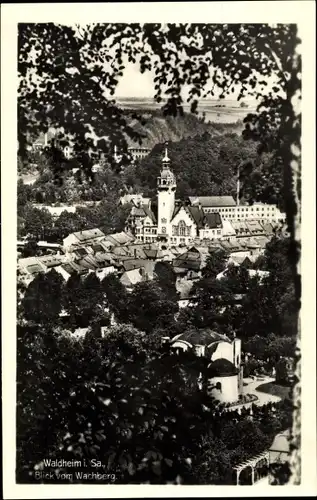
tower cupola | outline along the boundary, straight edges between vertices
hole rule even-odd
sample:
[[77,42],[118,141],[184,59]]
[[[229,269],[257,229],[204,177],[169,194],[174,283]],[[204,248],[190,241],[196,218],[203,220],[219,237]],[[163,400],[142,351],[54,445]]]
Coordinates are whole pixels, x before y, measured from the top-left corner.
[[170,158],[168,157],[167,144],[166,142],[165,147],[165,152],[164,156],[162,160],[162,168],[160,174],[161,175],[157,178],[157,182],[158,188],[162,189],[166,189],[170,188],[175,190],[176,188],[176,180],[175,176],[170,168]]

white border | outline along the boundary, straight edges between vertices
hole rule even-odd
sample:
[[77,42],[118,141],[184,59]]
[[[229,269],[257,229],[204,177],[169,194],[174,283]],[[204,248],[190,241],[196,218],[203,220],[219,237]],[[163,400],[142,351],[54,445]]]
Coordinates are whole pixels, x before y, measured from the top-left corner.
[[[2,219],[2,337],[3,413],[3,459],[4,499],[127,497],[194,497],[233,496],[240,497],[265,496],[291,496],[314,495],[316,491],[316,380],[315,357],[316,348],[315,299],[315,180],[315,82],[315,1],[301,1],[205,2],[120,3],[38,4],[2,4],[1,15],[1,83]],[[302,422],[302,481],[300,486],[268,487],[263,488],[227,486],[139,486],[31,485],[15,485],[15,423],[16,315],[16,144],[17,131],[16,116],[17,78],[16,68],[17,54],[17,22],[58,22],[62,23],[117,22],[134,22],[204,22],[219,23],[223,22],[242,23],[298,23],[302,43],[303,65],[303,99],[302,146],[303,150],[302,209]]]

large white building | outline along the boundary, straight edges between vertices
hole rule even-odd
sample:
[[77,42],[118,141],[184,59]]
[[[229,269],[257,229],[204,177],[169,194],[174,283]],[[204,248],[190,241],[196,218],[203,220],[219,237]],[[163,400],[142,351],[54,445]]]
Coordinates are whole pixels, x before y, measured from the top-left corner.
[[217,212],[221,215],[222,219],[235,222],[244,221],[256,220],[264,222],[281,222],[285,220],[285,214],[280,211],[277,206],[272,204],[256,203],[252,205],[242,204],[237,204],[232,196],[204,196],[200,197],[189,197],[191,205],[201,207],[205,213],[210,213]]
[[[177,185],[175,176],[170,165],[170,159],[165,148],[165,155],[162,161],[162,167],[157,182],[157,203],[138,195],[133,200],[133,206],[126,222],[126,230],[132,232],[138,241],[148,243],[156,241],[160,241],[175,245],[189,244],[196,238],[213,240],[231,237],[237,235],[237,231],[231,225],[235,223],[254,222],[264,223],[271,222],[276,223],[285,219],[285,215],[274,205],[257,204],[253,205],[237,205],[232,196],[189,197],[185,202],[181,202],[175,198]],[[246,227],[247,234],[255,234],[253,228]],[[256,233],[265,232],[260,225]],[[127,202],[123,198],[119,201],[123,204]],[[239,228],[238,234],[242,233]]]

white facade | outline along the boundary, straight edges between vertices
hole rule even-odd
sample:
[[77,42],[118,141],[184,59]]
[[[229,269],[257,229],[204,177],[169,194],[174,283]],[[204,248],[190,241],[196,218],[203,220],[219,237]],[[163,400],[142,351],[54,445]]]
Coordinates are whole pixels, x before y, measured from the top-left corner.
[[136,147],[129,147],[128,150],[134,160],[136,159],[140,159],[144,158],[149,155],[150,151],[152,151],[148,148]]
[[208,379],[207,384],[207,394],[215,399],[221,403],[230,403],[238,401],[239,396],[238,385],[238,375],[233,375],[229,376],[219,376]]
[[163,159],[163,167],[160,175],[157,180],[158,196],[158,212],[157,231],[158,235],[168,238],[172,235],[172,228],[171,221],[174,210],[175,204],[176,178],[169,167],[170,161],[167,155],[167,151],[165,151],[165,156]]
[[188,213],[184,207],[181,207],[175,216],[171,221],[170,225],[171,227],[170,242],[175,245],[186,244],[190,244],[197,235],[197,231],[195,223]]
[[136,239],[139,241],[146,243],[151,243],[156,241],[157,239],[157,227],[149,216],[145,217],[136,221],[135,231]]
[[204,228],[199,230],[199,238],[202,239],[212,239],[210,240],[217,239],[221,239],[223,236],[223,229],[222,227],[218,228],[214,229],[216,228],[211,229],[211,228],[206,227]]
[[204,212],[209,213],[216,212],[220,213],[222,219],[230,221],[238,221],[257,220],[265,222],[277,222],[286,220],[286,215],[279,210],[277,206],[272,204],[257,203],[252,205],[244,205],[216,207],[203,207]]
[[78,238],[76,237],[74,233],[71,234],[67,236],[67,237],[63,239],[63,247],[66,249],[74,245],[78,244]]

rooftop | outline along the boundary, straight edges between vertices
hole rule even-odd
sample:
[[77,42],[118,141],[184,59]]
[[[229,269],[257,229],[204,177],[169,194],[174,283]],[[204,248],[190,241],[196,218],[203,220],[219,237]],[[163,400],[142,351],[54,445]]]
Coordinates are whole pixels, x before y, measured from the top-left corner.
[[189,199],[191,204],[194,205],[200,204],[203,207],[231,207],[236,206],[236,202],[232,196],[204,196],[196,197],[190,196]]
[[99,228],[95,228],[93,229],[85,230],[77,232],[72,233],[79,241],[84,242],[93,239],[98,238],[105,237],[105,235]]
[[232,376],[237,374],[238,373],[238,369],[227,359],[223,358],[218,358],[209,365],[207,370],[208,376]]
[[141,268],[137,269],[132,269],[123,273],[120,279],[120,281],[123,285],[128,286],[135,285],[138,283],[142,282],[144,278],[143,277]]
[[184,340],[192,345],[203,345],[208,346],[214,343],[219,342],[230,342],[230,339],[226,335],[220,334],[216,332],[209,329],[199,329],[197,330],[191,329],[173,338],[172,341],[173,342]]
[[116,233],[109,235],[105,236],[105,238],[102,242],[106,241],[112,243],[116,245],[126,245],[133,242],[135,240],[134,236],[129,234],[125,232],[118,232],[120,233]]

